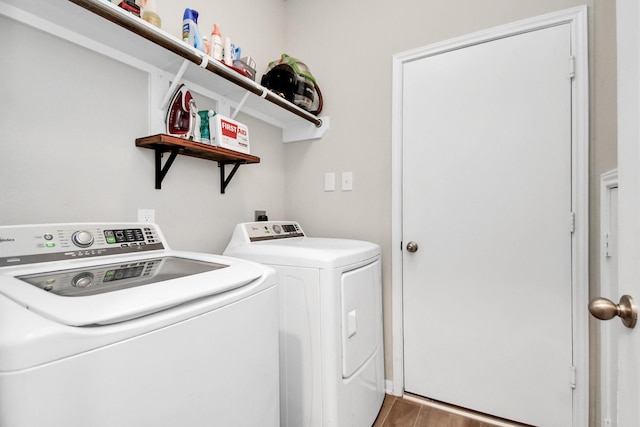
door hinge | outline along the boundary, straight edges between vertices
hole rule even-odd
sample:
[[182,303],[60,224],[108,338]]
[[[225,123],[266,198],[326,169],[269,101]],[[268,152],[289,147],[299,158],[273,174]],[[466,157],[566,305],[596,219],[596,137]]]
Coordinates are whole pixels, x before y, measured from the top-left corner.
[[570,366],[569,377],[570,388],[575,389],[576,387],[576,370],[575,366]]
[[575,214],[574,212],[570,212],[569,224],[570,232],[570,233],[574,233],[575,231]]
[[574,56],[570,56],[569,59],[569,78],[572,79],[575,77],[575,58]]

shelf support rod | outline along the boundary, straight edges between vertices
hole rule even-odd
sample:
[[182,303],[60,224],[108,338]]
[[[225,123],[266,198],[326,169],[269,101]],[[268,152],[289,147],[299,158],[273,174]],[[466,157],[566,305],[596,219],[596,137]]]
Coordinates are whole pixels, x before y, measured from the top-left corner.
[[234,120],[236,116],[240,111],[246,102],[251,92],[247,91],[242,99],[234,111],[230,118],[233,120]]
[[[221,194],[225,194],[226,188],[237,171],[240,165],[245,162],[238,161],[233,163],[227,162],[217,162],[220,169]],[[229,174],[225,179],[225,166],[233,164],[234,166]]]
[[177,73],[160,105],[160,109],[163,110],[167,107],[169,102],[177,87],[180,83],[185,73],[188,66],[191,61],[185,59],[182,64]]
[[155,180],[155,189],[161,189],[161,184],[167,173],[177,156],[179,149],[175,148],[171,149],[170,156],[165,163],[164,168],[162,165],[162,158],[164,151],[156,147],[155,152],[155,165],[156,169]]

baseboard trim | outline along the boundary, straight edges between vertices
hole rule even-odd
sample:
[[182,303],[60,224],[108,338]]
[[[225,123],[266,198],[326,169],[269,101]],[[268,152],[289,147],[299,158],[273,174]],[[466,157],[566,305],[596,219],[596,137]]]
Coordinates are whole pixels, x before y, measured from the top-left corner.
[[[394,395],[393,390],[393,386],[394,384],[392,380],[387,380],[389,379],[385,380],[385,394],[390,395]],[[401,395],[396,395],[399,397],[401,397]]]

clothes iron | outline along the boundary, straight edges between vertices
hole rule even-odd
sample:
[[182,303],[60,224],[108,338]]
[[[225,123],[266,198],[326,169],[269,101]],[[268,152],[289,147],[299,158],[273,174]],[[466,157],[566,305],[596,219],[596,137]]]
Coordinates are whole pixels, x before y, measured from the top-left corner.
[[183,83],[177,90],[171,99],[167,113],[166,119],[167,133],[170,135],[189,139],[193,140],[199,132],[198,128],[196,132],[196,124],[198,127],[198,110],[196,106],[195,101],[186,86]]

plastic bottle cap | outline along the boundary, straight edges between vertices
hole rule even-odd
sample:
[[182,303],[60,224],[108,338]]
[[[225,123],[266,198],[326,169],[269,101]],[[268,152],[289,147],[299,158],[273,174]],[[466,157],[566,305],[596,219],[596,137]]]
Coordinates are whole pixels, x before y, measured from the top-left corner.
[[220,30],[218,24],[214,24],[212,34],[215,35],[221,35]]

